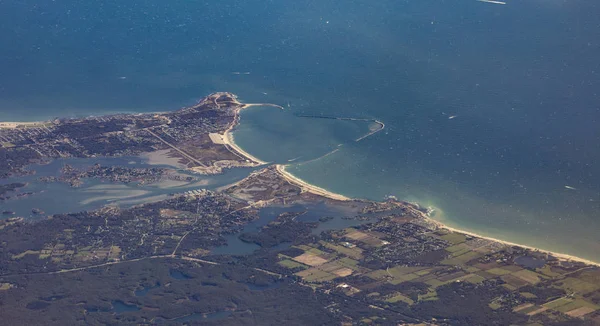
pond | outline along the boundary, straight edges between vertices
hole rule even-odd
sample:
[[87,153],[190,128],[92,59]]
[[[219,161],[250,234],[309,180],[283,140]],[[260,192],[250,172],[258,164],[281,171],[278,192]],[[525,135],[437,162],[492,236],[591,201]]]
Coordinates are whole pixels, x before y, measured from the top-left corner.
[[541,258],[537,258],[532,256],[526,256],[528,255],[524,256],[521,256],[514,259],[514,262],[517,264],[527,268],[534,269],[543,267],[546,263],[546,260],[545,260]]
[[139,311],[141,308],[134,304],[128,304],[120,300],[114,300],[113,302],[112,300],[112,305],[114,312],[118,314],[126,312],[132,312]]
[[[257,244],[242,241],[239,236],[244,233],[259,232],[261,228],[265,226],[275,219],[281,214],[287,212],[298,213],[307,212],[297,217],[297,221],[304,222],[319,222],[318,226],[311,233],[318,234],[325,231],[342,229],[369,223],[372,219],[384,214],[394,213],[392,212],[365,214],[362,219],[353,218],[358,215],[358,209],[344,206],[327,204],[323,201],[318,203],[302,204],[268,207],[260,209],[259,213],[259,219],[247,224],[240,232],[224,236],[227,242],[226,245],[214,248],[211,253],[215,255],[248,255],[261,248]],[[272,250],[282,250],[289,247],[292,243],[286,242],[270,248]]]

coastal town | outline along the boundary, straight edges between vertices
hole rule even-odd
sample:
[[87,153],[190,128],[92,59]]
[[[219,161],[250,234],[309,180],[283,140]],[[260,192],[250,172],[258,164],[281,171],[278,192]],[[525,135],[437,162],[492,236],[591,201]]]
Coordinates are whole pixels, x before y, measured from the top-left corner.
[[[182,324],[247,325],[284,324],[395,325],[600,325],[600,267],[595,263],[449,229],[428,216],[428,209],[392,198],[379,202],[345,197],[314,186],[294,177],[281,165],[269,165],[239,151],[228,135],[238,122],[238,112],[246,106],[229,93],[215,93],[203,99],[198,105],[170,113],[113,116],[64,120],[34,124],[0,126],[1,153],[0,178],[30,173],[26,166],[66,157],[84,158],[157,154],[171,160],[180,168],[202,174],[215,174],[234,167],[260,167],[241,180],[215,190],[198,189],[127,208],[111,204],[97,210],[59,214],[35,221],[12,215],[0,220],[0,314],[10,324],[34,324],[42,320],[50,324]],[[97,164],[84,169],[64,165],[57,178],[45,178],[45,182],[63,182],[75,187],[87,179],[96,178],[118,183],[151,183],[162,177],[188,181],[195,177],[161,168],[130,168]],[[0,199],[10,200],[24,191],[25,184],[5,183],[0,188]],[[248,252],[234,246],[233,238],[254,249]],[[233,247],[230,254],[219,254],[216,248]]]
[[230,93],[214,93],[202,99],[198,104],[172,112],[152,114],[123,114],[75,119],[56,119],[52,121],[36,123],[0,123],[0,176],[5,177],[16,174],[27,173],[23,168],[32,163],[61,158],[90,158],[102,156],[133,156],[145,153],[169,158],[181,166],[205,174],[221,173],[224,168],[247,166],[254,166],[260,163],[251,161],[234,149],[235,144],[231,144],[229,131],[238,123],[239,112],[248,106],[237,101],[236,96]]

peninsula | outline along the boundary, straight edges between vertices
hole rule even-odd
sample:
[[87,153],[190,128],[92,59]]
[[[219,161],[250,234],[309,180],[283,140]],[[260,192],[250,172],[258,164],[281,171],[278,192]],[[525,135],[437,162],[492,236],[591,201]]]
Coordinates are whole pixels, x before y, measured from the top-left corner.
[[[427,210],[417,205],[393,199],[380,202],[348,198],[307,183],[286,171],[284,165],[269,165],[236,146],[231,133],[239,122],[239,111],[254,105],[240,103],[235,95],[223,92],[209,95],[194,106],[167,113],[125,114],[34,123],[0,123],[0,181],[5,199],[10,200],[28,189],[26,184],[10,182],[12,177],[30,174],[28,166],[62,158],[149,156],[202,175],[221,173],[227,169],[252,167],[256,170],[235,183],[216,190],[198,189],[127,208],[109,205],[97,210],[51,215],[34,221],[12,215],[0,221],[0,311],[7,324],[152,324],[277,325],[281,323],[355,325],[426,324],[445,325],[588,325],[600,323],[600,267],[593,262],[483,237],[447,227],[427,217]],[[63,166],[62,177],[48,178],[46,182],[83,182],[90,178],[102,178],[115,183],[139,180],[149,183],[170,172],[160,169],[95,166],[83,171]],[[220,254],[217,248],[232,247],[230,254]],[[252,250],[235,252],[237,246],[251,246]],[[367,136],[385,127],[379,123]]]

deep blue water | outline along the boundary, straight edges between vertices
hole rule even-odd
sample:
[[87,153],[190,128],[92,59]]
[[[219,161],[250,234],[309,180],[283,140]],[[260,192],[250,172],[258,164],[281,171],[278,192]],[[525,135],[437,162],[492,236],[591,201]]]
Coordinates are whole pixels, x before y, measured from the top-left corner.
[[[187,105],[211,91],[225,90],[237,93],[245,101],[277,102],[291,109],[280,115],[261,109],[245,111],[236,139],[244,148],[263,159],[281,162],[296,158],[300,163],[317,157],[343,144],[337,153],[289,170],[316,184],[347,195],[379,199],[388,194],[437,206],[445,223],[501,238],[599,260],[600,198],[600,127],[600,60],[600,4],[593,1],[526,0],[497,5],[473,1],[405,1],[389,0],[319,1],[263,0],[183,1],[63,1],[4,0],[0,6],[0,92],[0,120],[33,120],[57,116],[100,114],[108,112],[165,110]],[[355,144],[352,140],[362,126],[346,124],[333,128],[315,120],[309,127],[292,113],[304,113],[376,118],[386,123],[386,130]]]

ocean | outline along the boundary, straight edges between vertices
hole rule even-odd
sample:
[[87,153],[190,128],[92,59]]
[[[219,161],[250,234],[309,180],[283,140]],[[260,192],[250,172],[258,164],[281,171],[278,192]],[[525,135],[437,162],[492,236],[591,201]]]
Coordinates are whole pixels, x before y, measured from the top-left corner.
[[[235,140],[247,151],[266,161],[291,164],[288,170],[306,181],[344,195],[378,200],[390,195],[437,208],[435,218],[451,226],[510,241],[600,261],[600,166],[600,90],[600,24],[597,18],[600,4],[592,1],[507,0],[505,5],[473,1],[399,1],[395,0],[303,1],[280,0],[158,1],[0,0],[0,121],[30,121],[62,116],[82,116],[121,112],[165,111],[189,105],[213,90],[237,93],[244,102],[273,102],[287,107],[284,113],[270,108],[253,108],[243,112]],[[367,122],[301,118],[300,114],[373,119],[385,122],[385,129],[358,142],[354,141],[370,129]]]

